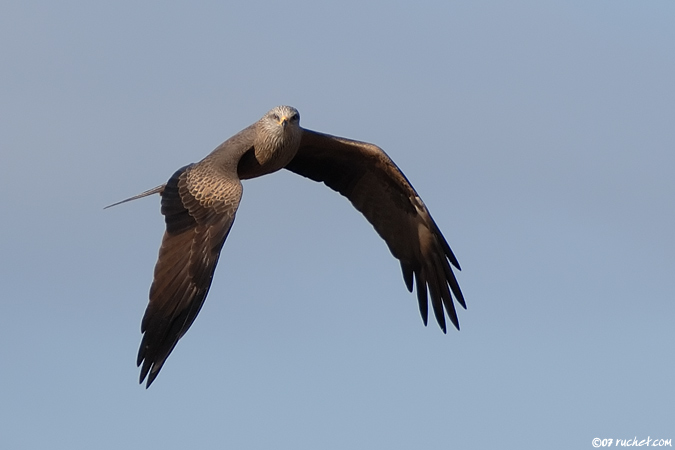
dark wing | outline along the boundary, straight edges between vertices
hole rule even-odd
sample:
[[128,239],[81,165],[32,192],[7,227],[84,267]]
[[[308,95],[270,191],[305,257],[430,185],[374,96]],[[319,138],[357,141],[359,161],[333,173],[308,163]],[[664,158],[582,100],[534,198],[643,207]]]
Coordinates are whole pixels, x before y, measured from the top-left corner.
[[141,330],[144,334],[138,354],[137,364],[142,366],[140,377],[141,384],[147,375],[147,388],[151,385],[172,350],[194,321],[203,304],[209,289],[221,249],[233,223],[242,192],[241,183],[236,176],[227,176],[216,171],[207,159],[200,163],[184,167],[176,172],[168,182],[161,193],[161,212],[165,217],[166,229],[162,242],[150,292],[150,300],[142,321]]
[[460,265],[423,202],[404,175],[382,149],[374,145],[319,133],[305,129],[297,155],[285,168],[316,181],[324,182],[327,186],[348,198],[352,203],[367,219],[386,242],[392,254],[399,259],[407,288],[412,293],[414,276],[421,315],[426,326],[428,313],[427,291],[429,292],[434,313],[442,331],[446,332],[444,309],[454,325],[459,329],[459,324],[451,294],[462,307],[467,308],[464,299],[450,264],[460,270]]

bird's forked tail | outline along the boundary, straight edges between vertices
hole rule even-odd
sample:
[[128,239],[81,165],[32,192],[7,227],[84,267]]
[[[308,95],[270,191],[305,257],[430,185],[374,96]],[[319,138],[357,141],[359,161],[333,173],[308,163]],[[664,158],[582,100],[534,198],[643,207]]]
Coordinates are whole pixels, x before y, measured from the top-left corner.
[[166,185],[167,184],[163,184],[134,196],[107,206],[103,209],[106,209],[134,200],[158,193],[162,193]]

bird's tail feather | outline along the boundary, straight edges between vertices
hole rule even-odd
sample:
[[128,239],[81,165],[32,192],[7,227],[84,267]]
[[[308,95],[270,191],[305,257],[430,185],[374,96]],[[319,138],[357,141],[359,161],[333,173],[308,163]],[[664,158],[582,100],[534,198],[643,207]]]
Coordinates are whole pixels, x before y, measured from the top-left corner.
[[134,196],[107,206],[103,209],[106,209],[134,200],[158,193],[162,193],[166,185],[167,184],[163,184]]

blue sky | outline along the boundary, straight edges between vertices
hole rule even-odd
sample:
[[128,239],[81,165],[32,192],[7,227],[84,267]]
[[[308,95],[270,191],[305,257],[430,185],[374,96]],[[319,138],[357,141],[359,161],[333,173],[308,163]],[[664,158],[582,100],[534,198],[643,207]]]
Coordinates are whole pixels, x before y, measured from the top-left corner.
[[[675,5],[671,2],[274,2],[5,2],[0,7],[0,156],[3,219],[0,240],[0,447],[10,449],[229,448],[429,448],[592,448],[592,438],[674,438],[675,248]],[[458,312],[462,330],[443,334],[433,322],[423,327],[415,297],[406,291],[397,262],[370,226],[345,199],[323,186],[285,171],[244,183],[244,197],[204,308],[149,390],[137,384],[136,352],[141,339],[140,326],[163,228],[157,196],[103,211],[104,206],[165,182],[176,169],[200,158],[278,103],[298,107],[306,128],[379,144],[397,163],[420,193],[463,266],[458,276],[469,308]]]

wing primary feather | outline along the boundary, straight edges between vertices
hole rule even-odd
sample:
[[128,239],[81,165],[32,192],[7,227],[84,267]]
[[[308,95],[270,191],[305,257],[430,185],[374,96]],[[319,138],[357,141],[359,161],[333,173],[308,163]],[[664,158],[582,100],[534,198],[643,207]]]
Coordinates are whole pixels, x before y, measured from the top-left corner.
[[427,326],[428,322],[428,306],[427,289],[427,285],[426,280],[423,273],[421,269],[416,271],[415,272],[415,276],[417,295],[420,313],[422,317],[424,325]]
[[445,273],[445,277],[458,303],[465,309],[467,308],[464,298],[458,283],[455,276],[446,260],[443,259],[443,269]]
[[439,285],[439,281],[433,267],[428,270],[427,271],[428,265],[423,268],[427,282],[431,298],[432,308],[438,323],[444,333],[447,333],[445,318],[443,307],[443,302],[441,296]]
[[440,260],[436,262],[435,266],[441,298],[447,314],[454,326],[459,330],[460,328],[458,319],[451,294],[445,277],[445,273],[442,266],[446,261]]
[[431,218],[431,222],[433,230],[432,230],[438,241],[440,241],[441,245],[443,248],[445,254],[452,264],[455,267],[459,270],[461,270],[461,267],[457,259],[439,228],[431,216],[428,216]]
[[[146,386],[146,389],[150,387],[150,386],[158,375],[161,368],[166,358],[166,356],[163,360],[162,358],[161,364],[154,363],[148,375]],[[142,384],[142,379],[141,382]]]
[[400,262],[404,279],[407,288],[409,292],[413,293],[413,270],[411,264],[403,261]]

